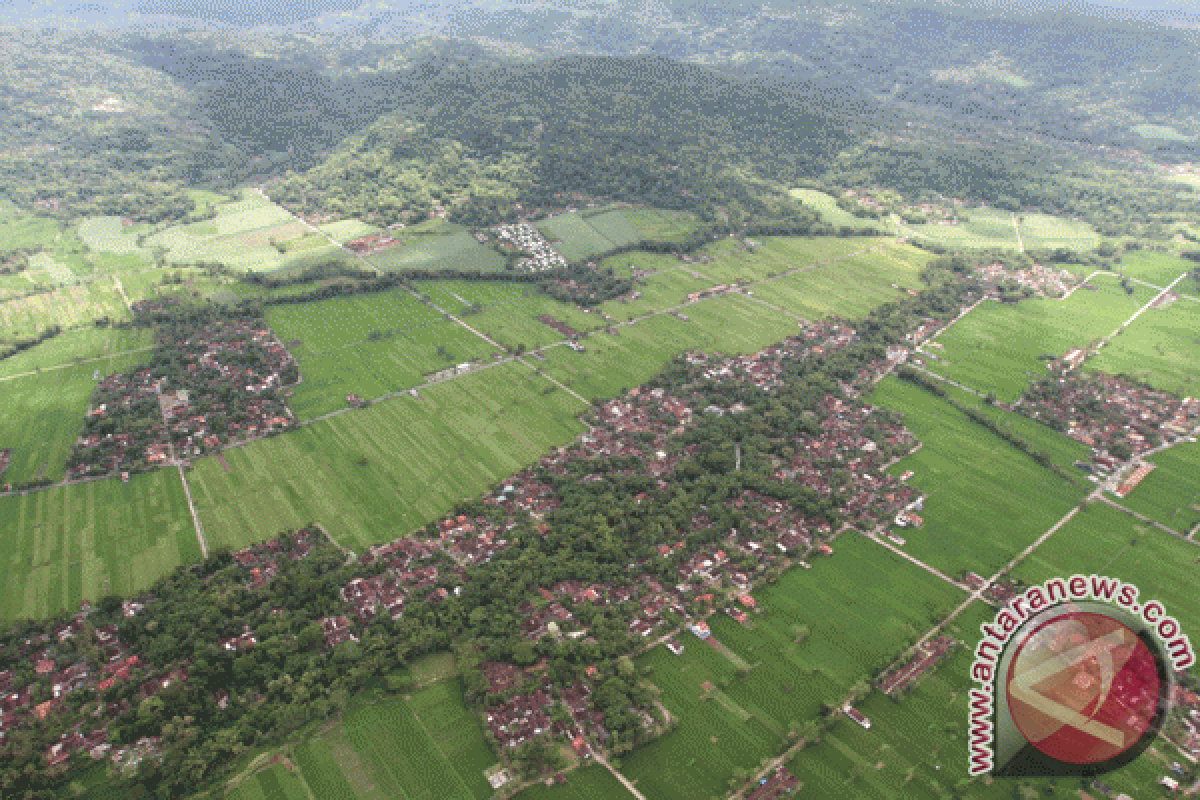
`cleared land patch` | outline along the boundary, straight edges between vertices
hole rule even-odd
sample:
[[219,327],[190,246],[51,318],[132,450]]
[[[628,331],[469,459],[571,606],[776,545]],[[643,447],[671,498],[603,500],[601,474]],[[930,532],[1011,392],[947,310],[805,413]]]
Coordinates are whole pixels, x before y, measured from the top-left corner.
[[83,600],[97,601],[107,594],[128,595],[143,589],[181,564],[199,561],[200,550],[178,473],[171,469],[133,476],[128,484],[110,480],[47,489],[23,496],[0,497],[0,562],[6,578],[0,585],[0,618],[7,622],[19,617],[38,618],[78,609]]
[[1154,456],[1151,461],[1157,466],[1129,495],[1119,502],[1125,506],[1184,534],[1188,534],[1200,524],[1200,444],[1184,443]]
[[1016,400],[1030,382],[1045,378],[1047,360],[1040,356],[1060,357],[1073,347],[1084,347],[1112,333],[1128,318],[1157,294],[1157,290],[1135,285],[1132,295],[1125,293],[1113,276],[1099,275],[1089,283],[1096,289],[1079,288],[1068,299],[1032,298],[1012,305],[991,301],[983,303],[936,340],[938,346],[926,344],[926,368],[981,391],[994,391],[1000,399],[1009,402]]
[[584,405],[521,364],[505,364],[423,390],[418,399],[404,396],[306,426],[300,431],[225,451],[228,472],[213,457],[198,460],[188,478],[210,546],[238,547],[267,539],[282,529],[319,521],[340,543],[358,549],[402,536],[445,513],[459,500],[477,495],[497,481],[537,460],[548,448],[568,443],[585,428],[576,419]]
[[[891,376],[880,383],[867,402],[904,413],[906,424],[922,444],[921,450],[892,466],[889,471],[896,475],[909,470],[915,473],[908,483],[926,495],[923,527],[903,530],[906,552],[954,577],[964,570],[990,576],[1049,528],[1086,494],[1089,485],[1081,478],[1061,479],[936,397]],[[1017,430],[1034,447],[1051,453],[1069,446],[1057,442],[1060,436],[1048,428],[1020,427],[1015,423],[1008,427]],[[1034,437],[1040,428],[1044,442]]]

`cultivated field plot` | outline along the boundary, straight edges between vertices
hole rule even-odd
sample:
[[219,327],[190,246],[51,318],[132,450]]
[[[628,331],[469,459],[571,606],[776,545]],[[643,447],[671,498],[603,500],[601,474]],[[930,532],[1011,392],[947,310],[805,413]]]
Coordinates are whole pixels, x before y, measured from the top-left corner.
[[13,249],[54,243],[61,232],[57,220],[27,214],[21,211],[5,197],[0,197],[0,249]]
[[506,265],[505,259],[494,249],[482,244],[465,230],[445,235],[429,234],[416,234],[404,237],[406,243],[386,248],[365,257],[367,261],[381,271],[423,270],[438,271],[446,270],[483,272],[502,271]]
[[137,226],[129,226],[123,225],[120,217],[111,216],[91,217],[81,221],[78,227],[78,236],[94,251],[101,251],[105,253],[122,254],[136,253],[141,250],[137,243]]
[[200,549],[177,470],[162,470],[132,477],[128,485],[114,479],[47,489],[23,496],[0,497],[0,566],[6,578],[0,585],[0,619],[7,623],[18,617],[42,618],[63,611],[76,611],[84,600],[96,601],[107,594],[129,595],[143,589],[179,565],[200,560]]
[[58,260],[48,253],[41,252],[29,257],[29,272],[44,278],[53,285],[64,285],[76,282],[77,277],[75,272],[66,263]]
[[[514,348],[521,344],[531,349],[566,339],[561,332],[539,320],[540,316],[549,316],[581,333],[594,330],[605,324],[600,315],[557,300],[529,284],[481,281],[453,281],[449,282],[423,282],[418,284],[419,291],[449,313],[459,316],[462,321],[507,348]],[[477,312],[473,310],[476,305],[482,309]]]
[[[685,649],[681,656],[675,656],[660,645],[638,660],[639,666],[650,669],[649,680],[662,691],[660,700],[678,721],[678,726],[658,739],[625,755],[620,771],[648,798],[664,800],[719,797],[723,795],[735,769],[754,767],[765,757],[777,754],[782,740],[759,719],[751,717],[720,692],[719,685],[735,679],[737,669],[716,650],[689,634],[680,637]],[[711,692],[703,688],[706,683],[714,686]]]
[[[966,595],[857,534],[847,534],[834,543],[835,554],[830,559],[818,559],[811,570],[793,569],[777,583],[756,594],[764,615],[753,617],[754,627],[747,630],[724,615],[712,625],[713,635],[752,666],[744,677],[728,658],[692,635],[683,635],[684,655],[675,656],[659,646],[642,660],[654,669],[648,678],[663,691],[662,701],[681,722],[673,732],[628,756],[622,769],[649,798],[688,798],[713,796],[732,775],[733,768],[775,752],[787,728],[816,716],[822,702],[837,702],[856,681],[864,680],[960,602]],[[724,697],[703,700],[705,680],[718,689]],[[846,636],[847,630],[870,630],[870,639]]]
[[92,368],[106,374],[116,371],[109,360],[114,356],[132,351],[138,351],[153,345],[153,333],[144,329],[127,329],[83,327],[65,332],[38,345],[0,361],[0,387],[6,379],[41,372],[49,372],[56,368],[87,362]]
[[240,201],[223,203],[216,206],[217,216],[213,219],[172,227],[148,237],[145,244],[148,248],[166,247],[168,260],[173,263],[186,263],[201,260],[219,261],[233,268],[260,271],[275,269],[284,264],[284,256],[271,244],[272,240],[282,242],[302,236],[308,229],[287,211],[256,192],[246,189]]
[[900,259],[890,257],[885,251],[840,259],[790,276],[767,280],[752,287],[754,296],[808,318],[815,318],[833,315],[848,318],[860,317],[876,307],[901,296],[901,290],[920,286],[920,267],[910,266]]
[[1088,574],[1095,573],[1121,579],[1138,587],[1140,602],[1156,599],[1162,602],[1168,613],[1179,620],[1184,633],[1195,639],[1200,631],[1200,594],[1194,590],[1200,575],[1200,546],[1180,539],[1138,521],[1131,516],[1099,502],[1078,513],[1013,572],[1013,577],[1031,583],[1039,583],[1051,577],[1068,577],[1074,573]]
[[[1196,265],[1192,262],[1169,254],[1145,250],[1126,253],[1117,266],[1117,270],[1126,277],[1143,281],[1164,288],[1181,275],[1187,273]],[[1176,289],[1183,291],[1186,279]]]
[[478,717],[465,706],[460,680],[452,678],[404,696],[373,693],[356,699],[357,705],[293,749],[292,758],[313,797],[352,800],[360,798],[432,798],[451,800],[472,800],[493,795],[483,772],[497,762],[487,744]]
[[302,777],[294,770],[283,764],[278,764],[259,772],[240,782],[224,795],[229,800],[309,800],[310,795]]
[[1188,534],[1200,524],[1200,444],[1185,443],[1158,454],[1151,459],[1157,468],[1143,479],[1133,491],[1119,502],[1123,505],[1175,530]]
[[340,244],[358,238],[379,232],[381,229],[377,226],[354,219],[347,219],[323,224],[317,226],[321,231],[327,234]]
[[210,545],[240,547],[272,537],[280,530],[320,521],[340,543],[358,549],[405,535],[445,513],[459,500],[474,496],[536,460],[549,449],[572,441],[585,428],[576,418],[585,405],[523,365],[506,363],[420,391],[419,399],[403,396],[360,411],[348,412],[308,426],[299,431],[224,452],[228,470],[214,458],[199,459],[188,478]]
[[941,243],[948,247],[975,248],[999,248],[1018,249],[1017,229],[1014,225],[1014,216],[1008,212],[989,209],[973,208],[964,210],[957,224],[941,224],[935,223],[912,225],[902,224],[893,216],[893,224],[897,232]]
[[305,304],[271,306],[266,314],[270,326],[298,359],[303,379],[288,404],[300,419],[309,419],[346,406],[346,396],[353,393],[368,400],[418,385],[426,374],[470,360],[489,358],[495,349],[461,326],[445,318],[403,290],[342,297]]
[[602,270],[611,269],[617,274],[625,276],[633,276],[635,268],[647,272],[655,272],[676,269],[684,263],[677,254],[667,254],[651,253],[640,250],[631,250],[616,255],[605,257],[597,265]]
[[[956,578],[963,571],[973,571],[989,577],[1062,517],[1085,495],[1090,485],[1080,478],[1065,479],[1054,474],[945,403],[922,389],[889,376],[870,394],[868,402],[905,414],[905,423],[923,445],[919,451],[895,464],[889,471],[896,475],[908,470],[915,472],[909,483],[926,496],[922,528],[902,530],[906,552]],[[1022,427],[1005,419],[1006,426],[1024,436],[1033,448],[1055,454],[1069,448],[1053,430],[1037,426]]]
[[619,299],[603,303],[600,307],[606,314],[619,320],[625,321],[643,316],[649,313],[679,306],[687,300],[688,294],[713,286],[713,282],[705,278],[693,277],[693,273],[685,266],[649,276],[636,282],[635,290],[640,295],[633,299]]
[[1158,388],[1193,397],[1200,391],[1200,301],[1181,297],[1164,308],[1149,309],[1087,362],[1087,368],[1117,374],[1127,374]]
[[1133,295],[1126,295],[1113,276],[1099,275],[1089,283],[1095,290],[1080,287],[1068,299],[1034,298],[1012,305],[987,301],[962,319],[936,340],[941,347],[925,345],[926,366],[932,371],[981,391],[994,391],[1001,400],[1013,402],[1024,390],[1029,382],[1039,380],[1047,374],[1045,361],[1040,356],[1060,357],[1073,347],[1084,347],[1112,333],[1135,312],[1156,296],[1156,290],[1135,285]]
[[586,352],[576,352],[562,346],[547,352],[547,361],[539,363],[547,372],[580,394],[591,399],[611,397],[643,382],[658,372],[672,357],[689,349],[735,353],[753,352],[798,332],[799,323],[796,319],[756,303],[750,298],[735,295],[701,301],[680,310],[687,320],[668,315],[662,315],[617,328],[616,333],[598,332],[582,340]]
[[106,317],[116,323],[129,318],[128,308],[110,280],[104,279],[82,284],[67,286],[46,292],[0,302],[0,342],[10,335],[16,338],[34,335],[51,325],[57,325],[64,329]]
[[601,766],[595,764],[570,771],[566,775],[567,783],[548,787],[544,784],[538,784],[517,795],[518,800],[626,800],[634,796],[607,770]]
[[1088,251],[1094,249],[1103,238],[1085,222],[1038,213],[1025,212],[1018,214],[1018,226],[1025,249],[1042,249],[1065,248],[1078,251]]
[[[856,681],[865,680],[965,599],[965,592],[928,573],[859,534],[849,533],[835,541],[833,558],[816,560],[811,570],[793,569],[775,584],[755,594],[764,615],[752,617],[755,627],[748,630],[724,615],[712,628],[714,636],[752,666],[748,676],[736,679],[724,690],[733,700],[781,736],[792,722],[816,717],[822,702],[837,702]],[[871,630],[868,641],[846,634],[853,630]],[[810,631],[804,642],[797,643],[797,625]]]
[[635,244],[641,240],[640,234],[627,218],[624,211],[612,211],[586,216],[577,212],[570,212],[550,217],[536,224],[543,234],[567,260],[574,263],[606,254],[621,247]]
[[839,228],[846,226],[853,228],[859,228],[872,224],[874,220],[867,218],[859,218],[841,208],[834,197],[818,190],[797,188],[790,190],[789,194],[809,208],[818,212],[823,220],[833,226]]
[[716,282],[731,284],[741,280],[757,281],[792,270],[826,264],[870,248],[880,241],[875,239],[845,239],[829,237],[767,237],[758,239],[759,245],[751,250],[746,248],[740,243],[727,238],[704,247],[698,254],[716,259],[715,263],[698,263],[693,267],[696,271]]
[[[897,702],[877,691],[856,707],[872,722],[868,731],[842,716],[817,744],[807,746],[789,763],[789,770],[803,782],[805,794],[815,797],[849,797],[885,800],[934,800],[947,797],[950,790],[969,778],[967,771],[968,695],[971,651],[980,638],[977,623],[983,616],[969,609],[950,631],[964,644]],[[1148,752],[1130,766],[1101,778],[1118,792],[1132,792],[1133,797],[1155,782],[1165,769],[1160,753]],[[1013,796],[1013,784],[1007,781],[974,779],[961,796],[986,800],[1007,800]],[[1079,779],[1041,779],[1029,782],[1039,791],[1054,789],[1055,796],[1072,796],[1077,793]]]
[[682,243],[699,228],[700,224],[695,214],[691,212],[649,208],[625,209],[624,214],[629,223],[644,240],[651,241]]

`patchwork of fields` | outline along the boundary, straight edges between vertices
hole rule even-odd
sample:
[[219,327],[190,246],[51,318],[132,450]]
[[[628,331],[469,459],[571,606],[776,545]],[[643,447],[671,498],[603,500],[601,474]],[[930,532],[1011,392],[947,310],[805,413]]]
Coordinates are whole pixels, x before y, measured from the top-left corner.
[[1200,444],[1186,443],[1174,447],[1150,458],[1156,467],[1131,493],[1121,500],[1121,504],[1177,531],[1186,534],[1194,530],[1200,523]]
[[[914,432],[923,447],[891,467],[890,473],[915,472],[909,483],[926,495],[922,528],[904,530],[905,551],[955,578],[964,570],[990,576],[1048,529],[1084,497],[1091,486],[1080,477],[1062,478],[1047,470],[940,399],[912,385],[890,376],[869,396],[868,402],[905,414],[905,425]],[[1087,449],[1044,427],[1007,413],[1003,423],[1039,450],[1055,455],[1058,463],[1081,456]]]
[[[721,794],[736,767],[751,768],[764,757],[777,754],[787,729],[817,715],[823,702],[838,702],[856,682],[867,679],[966,595],[857,534],[847,533],[837,540],[833,557],[816,561],[811,570],[796,569],[755,595],[763,612],[748,630],[724,616],[712,625],[713,636],[752,666],[745,675],[723,654],[691,635],[683,636],[684,654],[676,657],[660,645],[638,662],[651,670],[648,678],[662,691],[662,701],[680,723],[662,738],[626,756],[621,770],[649,798],[706,798]],[[710,682],[721,694],[707,700],[703,683]],[[871,631],[865,638],[845,635],[852,630]]]
[[1135,284],[1133,294],[1127,294],[1112,275],[1099,275],[1088,283],[1095,289],[1079,288],[1068,299],[1034,298],[1012,305],[989,301],[978,307],[936,340],[936,344],[925,344],[926,365],[931,371],[984,392],[994,391],[999,399],[1009,402],[1016,400],[1030,382],[1039,380],[1047,374],[1045,356],[1059,358],[1073,347],[1085,347],[1114,332],[1134,313],[1158,294],[1156,290]]
[[902,235],[913,235],[954,248],[969,248],[1044,249],[1065,248],[1081,251],[1092,250],[1102,241],[1102,237],[1085,222],[1036,213],[1019,213],[983,208],[973,208],[962,211],[957,224],[945,225],[936,223],[912,225],[903,224],[893,217],[893,229]]
[[225,545],[237,548],[269,538],[281,530],[320,521],[341,544],[357,549],[405,535],[448,511],[457,501],[478,495],[499,480],[528,465],[552,447],[568,443],[585,428],[576,419],[584,405],[522,364],[510,363],[489,368],[421,391],[419,399],[404,396],[309,425],[296,432],[225,451],[227,469],[213,456],[196,461],[188,479],[210,547]]
[[478,717],[465,706],[461,682],[455,676],[402,696],[372,690],[355,698],[354,707],[289,748],[279,763],[235,783],[225,796],[229,800],[382,800],[389,798],[441,800],[473,800],[493,794],[483,773],[497,762],[486,742]]
[[21,617],[44,617],[63,611],[76,611],[83,600],[96,601],[108,594],[128,595],[141,590],[181,564],[199,561],[201,553],[178,473],[170,469],[132,477],[128,484],[109,480],[48,489],[23,496],[0,497],[0,566],[6,578],[0,585],[0,619],[6,623]]

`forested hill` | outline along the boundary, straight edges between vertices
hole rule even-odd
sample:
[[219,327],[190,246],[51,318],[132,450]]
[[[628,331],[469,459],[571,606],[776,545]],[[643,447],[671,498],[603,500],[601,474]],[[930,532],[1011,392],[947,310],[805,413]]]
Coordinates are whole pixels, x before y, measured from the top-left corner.
[[873,101],[850,89],[791,82],[773,85],[655,56],[625,58],[574,56],[548,61],[481,69],[466,65],[430,76],[430,88],[396,114],[382,119],[338,149],[323,166],[284,182],[276,191],[288,202],[308,201],[314,211],[335,198],[338,212],[377,213],[389,220],[401,207],[416,209],[444,204],[465,221],[488,221],[508,215],[514,203],[530,206],[562,204],[561,196],[572,193],[672,207],[714,209],[719,205],[732,214],[786,216],[791,202],[778,189],[823,172],[835,155],[855,141],[871,116]]

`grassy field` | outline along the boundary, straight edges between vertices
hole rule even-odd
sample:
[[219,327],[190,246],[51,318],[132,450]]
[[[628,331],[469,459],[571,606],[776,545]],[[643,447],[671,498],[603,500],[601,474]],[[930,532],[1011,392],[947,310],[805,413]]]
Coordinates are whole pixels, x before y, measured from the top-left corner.
[[1169,254],[1146,250],[1128,252],[1122,257],[1116,268],[1122,274],[1130,278],[1144,281],[1164,288],[1181,275],[1190,271],[1194,263]]
[[853,228],[860,228],[875,222],[870,219],[857,217],[841,208],[834,197],[818,190],[797,188],[790,190],[789,194],[809,208],[818,212],[823,220],[837,228],[845,226]]
[[617,329],[617,333],[598,332],[584,340],[586,352],[576,352],[562,346],[548,351],[546,362],[537,362],[550,374],[580,394],[591,399],[610,397],[643,382],[654,375],[675,355],[690,349],[735,353],[752,352],[797,332],[799,323],[793,318],[741,296],[726,296],[698,302],[681,310],[687,320],[664,314]]
[[1025,249],[1041,249],[1064,248],[1079,251],[1088,251],[1093,249],[1102,241],[1102,237],[1085,222],[1038,213],[1025,212],[1018,215],[1018,226]]
[[[470,800],[492,796],[483,772],[497,762],[486,743],[478,717],[465,706],[460,680],[451,678],[403,696],[372,690],[354,698],[350,710],[287,748],[280,763],[250,777],[225,796],[231,800],[314,798],[321,800],[381,800],[394,797],[409,800]],[[282,793],[300,790],[301,794]]]
[[[754,618],[754,629],[747,629],[723,616],[712,625],[713,635],[753,666],[742,676],[733,662],[705,643],[686,634],[682,657],[659,646],[640,660],[652,669],[649,679],[662,690],[662,702],[681,722],[671,733],[627,756],[621,769],[650,798],[708,798],[722,792],[735,767],[755,766],[762,757],[776,754],[786,729],[818,714],[822,702],[839,700],[856,681],[867,679],[904,645],[928,628],[940,613],[947,611],[965,595],[859,535],[849,533],[836,541],[832,558],[818,559],[811,570],[793,569],[774,585],[756,594],[764,614]],[[703,683],[708,680],[724,694],[724,702],[703,699]],[[846,637],[849,629],[871,630],[870,639]],[[800,644],[795,642],[800,624],[810,631]]]
[[744,247],[741,243],[728,238],[708,245],[699,253],[717,260],[713,263],[696,264],[694,270],[719,283],[735,283],[740,280],[756,281],[792,270],[842,258],[875,245],[879,241],[874,239],[841,239],[829,237],[766,237],[752,250]]
[[755,296],[808,318],[814,318],[834,315],[850,318],[862,316],[881,304],[900,297],[900,291],[891,284],[907,289],[920,287],[920,268],[878,253],[872,253],[842,259],[798,274],[767,281],[752,288]]
[[111,480],[48,489],[24,496],[0,497],[0,564],[7,578],[0,586],[0,619],[7,622],[19,617],[44,617],[64,610],[75,611],[84,599],[95,601],[108,593],[128,595],[142,589],[177,566],[199,560],[200,550],[177,471],[162,470],[132,477],[128,484]]
[[1000,248],[1017,249],[1018,243],[1014,217],[1010,212],[991,209],[973,208],[962,211],[957,225],[926,224],[910,225],[894,224],[899,232],[938,242],[952,248]]
[[[0,405],[0,448],[13,450],[8,469],[0,475],[0,484],[19,483],[41,478],[57,481],[64,476],[66,458],[83,425],[83,418],[96,381],[95,376],[123,370],[140,362],[145,354],[135,353],[103,360],[11,378],[0,383],[0,394],[5,399]],[[18,364],[27,364],[39,355],[34,347]],[[51,340],[52,352],[62,352],[62,347]]]
[[593,764],[568,772],[566,784],[548,786],[539,783],[516,796],[518,800],[626,800],[634,796],[607,770],[601,766]]
[[622,210],[610,210],[599,213],[588,213],[585,218],[588,225],[608,241],[619,247],[636,245],[641,242],[643,238],[637,226],[632,223],[626,211]]
[[694,277],[692,272],[685,268],[674,268],[669,271],[661,272],[636,281],[635,289],[641,295],[635,299],[623,299],[609,301],[601,305],[601,309],[610,316],[623,321],[639,317],[648,313],[678,306],[684,302],[688,294],[714,285],[711,280]]
[[[568,261],[577,262],[610,252],[625,244],[636,243],[637,230],[623,217],[625,212],[608,212],[588,218],[578,213],[566,213],[550,217],[538,223],[537,227],[548,240],[555,243],[555,247]],[[613,241],[601,228],[620,236],[623,241]],[[591,224],[594,219],[600,226]]]
[[500,271],[505,268],[505,260],[497,251],[480,243],[467,231],[446,234],[405,234],[400,237],[405,243],[384,249],[366,257],[367,261],[382,271],[426,270]]
[[1125,506],[1185,534],[1200,525],[1200,444],[1186,443],[1172,448],[1157,455],[1151,459],[1157,468],[1144,478],[1128,496],[1118,501]]
[[328,234],[339,243],[344,243],[351,240],[376,233],[380,231],[379,227],[354,219],[348,219],[322,224],[318,226],[320,230]]
[[1180,298],[1167,307],[1148,310],[1086,363],[1087,368],[1111,373],[1128,374],[1158,388],[1189,396],[1197,395],[1200,384],[1200,301]]
[[[989,577],[1052,525],[1081,500],[1091,486],[1081,478],[1064,479],[1037,465],[1034,461],[931,394],[893,377],[882,381],[868,399],[870,403],[905,413],[905,423],[916,435],[923,447],[888,470],[895,475],[907,470],[915,472],[909,483],[926,495],[923,528],[903,530],[907,552],[954,577],[966,569]],[[1047,427],[1027,425],[1009,414],[1005,423],[1026,438],[1034,448],[1056,454],[1056,460],[1066,459],[1074,447]],[[1030,498],[1036,486],[1036,501]]]
[[1079,289],[1066,300],[1035,298],[1011,305],[988,301],[979,306],[936,340],[942,348],[926,345],[925,352],[931,355],[925,365],[932,371],[982,391],[994,391],[1001,400],[1014,401],[1031,380],[1039,380],[1047,374],[1043,355],[1059,357],[1074,346],[1085,347],[1094,341],[1111,334],[1136,311],[1156,296],[1156,290],[1134,285],[1134,295],[1126,295],[1113,276],[1101,275],[1091,281],[1097,290]]
[[699,221],[692,212],[646,208],[625,210],[624,214],[629,223],[644,240],[682,243],[699,228]]
[[503,282],[471,281],[448,281],[444,282],[423,282],[418,284],[419,291],[448,312],[460,317],[465,323],[507,348],[514,348],[522,344],[531,349],[562,340],[564,335],[537,319],[543,315],[549,315],[580,332],[595,330],[603,324],[602,317],[592,312],[586,312],[576,306],[558,301],[533,286]]
[[421,384],[425,375],[468,360],[489,358],[495,349],[463,327],[447,319],[402,289],[343,297],[309,303],[268,307],[267,319],[271,327],[288,346],[299,362],[303,380],[288,403],[299,419],[310,419],[346,406],[346,396],[352,393],[371,399]]
[[241,782],[233,789],[226,793],[227,800],[310,800],[310,794],[303,779],[294,768],[279,763],[265,770],[258,772]]
[[1169,614],[1178,618],[1184,633],[1194,638],[1200,634],[1200,594],[1195,591],[1196,582],[1200,579],[1200,545],[1187,542],[1139,522],[1134,517],[1098,502],[1078,514],[1013,571],[1013,577],[1032,583],[1038,583],[1052,577],[1097,573],[1120,579],[1139,587],[1141,603],[1155,598],[1161,601]]
[[[147,347],[153,345],[153,335],[149,330],[135,329],[97,328],[91,325],[67,331],[32,348],[23,351],[0,361],[0,381],[11,377],[71,364],[84,360],[110,357],[114,355]],[[94,368],[109,372],[116,371],[104,362],[94,363]]]
[[647,272],[653,272],[676,269],[683,263],[678,255],[653,253],[639,250],[632,250],[603,258],[597,265],[602,269],[612,269],[617,275],[632,276],[635,268]]
[[50,325],[58,325],[64,329],[90,323],[96,319],[106,317],[115,322],[129,319],[128,308],[110,280],[104,279],[91,282],[61,287],[50,291],[0,302],[0,345],[9,337],[20,338],[35,335]]
[[199,459],[188,478],[210,545],[241,546],[268,538],[282,529],[320,521],[341,544],[356,548],[400,537],[447,512],[457,501],[479,494],[497,481],[533,462],[551,447],[566,444],[585,428],[575,418],[584,405],[520,364],[507,363],[421,391],[419,400],[403,396],[360,411],[345,413],[291,433],[225,452],[228,471],[214,458]]
[[6,198],[0,196],[0,250],[33,247],[55,241],[60,232],[59,223],[55,220],[24,213],[18,209]]
[[78,235],[92,250],[118,254],[136,253],[141,249],[137,243],[136,227],[123,225],[119,217],[111,216],[91,217],[79,222]]

